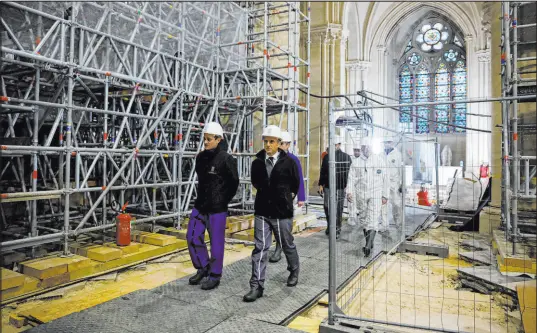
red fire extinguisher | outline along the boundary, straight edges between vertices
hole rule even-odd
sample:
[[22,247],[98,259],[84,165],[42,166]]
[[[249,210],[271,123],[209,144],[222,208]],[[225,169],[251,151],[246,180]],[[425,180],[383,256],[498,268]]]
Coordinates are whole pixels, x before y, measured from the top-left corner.
[[122,213],[118,214],[116,221],[116,244],[119,246],[125,246],[130,245],[131,239],[131,215],[124,212],[129,202],[126,202],[121,209]]

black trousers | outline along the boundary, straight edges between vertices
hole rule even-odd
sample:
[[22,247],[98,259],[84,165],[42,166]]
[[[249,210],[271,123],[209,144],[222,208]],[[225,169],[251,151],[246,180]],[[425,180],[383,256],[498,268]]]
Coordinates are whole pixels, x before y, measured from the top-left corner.
[[[345,197],[345,189],[337,189],[336,192],[337,211],[336,212],[336,228],[339,232],[340,228],[341,230],[343,209]],[[329,209],[330,193],[330,188],[324,188],[324,209],[327,220],[329,224],[333,222],[330,221]]]

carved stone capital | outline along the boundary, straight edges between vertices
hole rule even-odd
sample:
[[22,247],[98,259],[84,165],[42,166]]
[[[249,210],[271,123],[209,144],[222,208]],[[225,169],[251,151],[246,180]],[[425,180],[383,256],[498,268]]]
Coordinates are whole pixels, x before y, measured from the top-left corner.
[[310,32],[312,41],[314,43],[320,42],[324,44],[329,44],[327,43],[333,42],[339,39],[340,41],[342,38],[342,26],[339,24],[330,24],[312,28]]
[[477,58],[479,62],[487,63],[491,61],[491,55],[490,50],[481,50],[476,52]]

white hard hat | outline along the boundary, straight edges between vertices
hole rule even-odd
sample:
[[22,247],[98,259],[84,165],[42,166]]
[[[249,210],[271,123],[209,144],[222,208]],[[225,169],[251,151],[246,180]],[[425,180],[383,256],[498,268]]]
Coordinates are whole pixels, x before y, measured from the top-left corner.
[[282,131],[281,134],[281,141],[284,142],[291,142],[293,141],[289,132],[285,131]]
[[361,140],[361,146],[371,146],[372,144],[371,137],[363,137]]
[[268,136],[269,137],[275,137],[279,139],[281,139],[282,138],[281,131],[279,127],[274,125],[268,125],[263,131],[262,136],[264,137]]
[[208,124],[207,122],[204,128],[203,133],[211,134],[223,137],[223,130],[220,124],[219,124],[215,122],[209,122]]

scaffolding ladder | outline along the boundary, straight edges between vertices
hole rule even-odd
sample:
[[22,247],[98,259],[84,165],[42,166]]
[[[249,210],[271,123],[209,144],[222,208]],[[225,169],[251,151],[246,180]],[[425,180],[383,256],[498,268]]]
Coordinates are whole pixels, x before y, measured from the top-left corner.
[[[535,224],[521,222],[520,200],[535,200],[535,188],[531,189],[531,179],[535,177],[536,167],[536,157],[525,154],[520,140],[523,134],[528,134],[535,131],[535,123],[520,123],[520,103],[535,103],[535,99],[527,100],[510,99],[502,101],[502,221],[509,237],[513,244],[513,253],[515,253],[515,244],[523,238],[535,238]],[[502,26],[501,55],[502,97],[514,97],[535,94],[536,89],[535,50],[536,41],[535,36],[535,2],[502,2]],[[524,177],[521,183],[521,172]],[[520,232],[522,227],[526,232]]]

